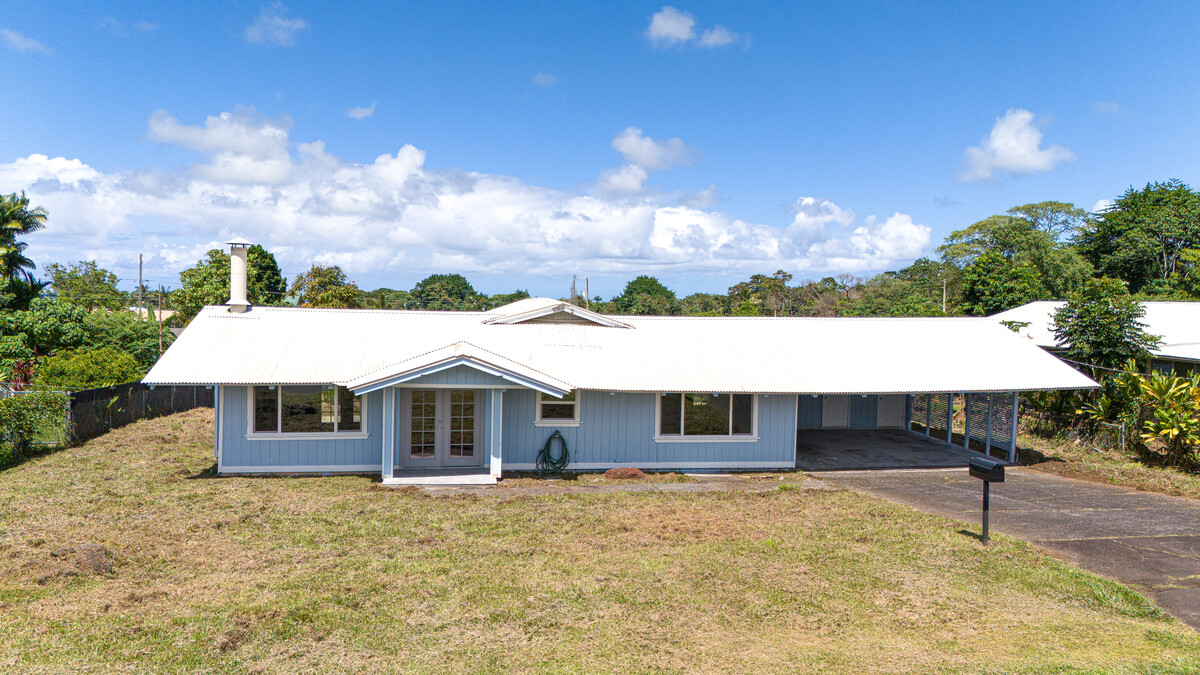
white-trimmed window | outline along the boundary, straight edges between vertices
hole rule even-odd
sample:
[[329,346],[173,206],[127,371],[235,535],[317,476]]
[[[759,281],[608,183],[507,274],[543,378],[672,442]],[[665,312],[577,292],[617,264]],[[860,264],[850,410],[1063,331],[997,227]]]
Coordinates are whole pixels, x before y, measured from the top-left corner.
[[333,385],[280,385],[250,387],[250,409],[249,434],[254,435],[286,435],[290,437],[305,435],[365,435],[363,430],[362,399],[344,387]]
[[577,390],[573,390],[560,399],[548,394],[539,392],[535,422],[536,426],[578,426],[580,422],[580,404]]
[[667,392],[658,397],[658,426],[655,441],[711,440],[742,441],[756,440],[757,399],[752,394],[691,393]]

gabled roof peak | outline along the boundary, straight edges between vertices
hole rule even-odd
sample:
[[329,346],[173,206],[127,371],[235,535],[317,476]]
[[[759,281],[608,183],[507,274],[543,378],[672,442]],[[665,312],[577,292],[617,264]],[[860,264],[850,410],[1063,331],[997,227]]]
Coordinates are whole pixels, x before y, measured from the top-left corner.
[[499,307],[489,312],[490,318],[485,319],[484,324],[505,325],[525,323],[565,323],[579,325],[592,325],[615,328],[634,328],[629,324],[616,319],[578,306],[565,301],[546,298],[529,298]]

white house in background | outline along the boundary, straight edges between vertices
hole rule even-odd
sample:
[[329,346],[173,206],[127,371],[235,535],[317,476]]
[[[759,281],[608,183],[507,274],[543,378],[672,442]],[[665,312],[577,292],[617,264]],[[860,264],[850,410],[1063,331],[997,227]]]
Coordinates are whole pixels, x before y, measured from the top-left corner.
[[1096,383],[1034,345],[987,318],[711,318],[606,316],[553,299],[532,298],[481,313],[252,307],[245,298],[245,241],[236,241],[233,250],[230,304],[204,308],[143,380],[151,385],[196,384],[215,386],[215,457],[221,474],[380,472],[386,484],[407,480],[414,474],[466,470],[493,481],[506,469],[533,469],[538,451],[557,430],[572,453],[569,470],[596,470],[628,465],[654,470],[790,469],[796,466],[797,436],[827,429],[907,428],[913,423],[945,429],[949,397],[964,392],[982,413],[971,433],[1013,453],[1016,394],[1021,391],[1092,388]]
[[[1159,347],[1152,352],[1154,356],[1152,368],[1162,371],[1189,372],[1196,369],[1200,363],[1200,302],[1141,302],[1145,312],[1141,322],[1146,325],[1146,333],[1159,337],[1161,341]],[[1042,348],[1052,351],[1061,351],[1065,346],[1058,342],[1054,334],[1054,312],[1065,305],[1065,301],[1036,301],[993,315],[991,319],[998,322],[1015,322],[1029,324],[1019,329],[1019,334]]]

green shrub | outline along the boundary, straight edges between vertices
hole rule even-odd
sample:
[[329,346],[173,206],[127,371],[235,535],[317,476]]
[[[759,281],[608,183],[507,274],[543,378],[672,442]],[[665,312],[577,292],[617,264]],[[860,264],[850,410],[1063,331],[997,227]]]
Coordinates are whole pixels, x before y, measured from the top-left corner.
[[34,444],[60,445],[66,442],[67,407],[69,403],[68,395],[59,392],[33,392],[20,394],[0,400],[0,468],[8,467],[27,457]]
[[35,382],[40,385],[62,388],[77,391],[87,389],[117,385],[140,380],[145,371],[131,355],[108,347],[86,351],[61,352],[42,360],[35,374]]

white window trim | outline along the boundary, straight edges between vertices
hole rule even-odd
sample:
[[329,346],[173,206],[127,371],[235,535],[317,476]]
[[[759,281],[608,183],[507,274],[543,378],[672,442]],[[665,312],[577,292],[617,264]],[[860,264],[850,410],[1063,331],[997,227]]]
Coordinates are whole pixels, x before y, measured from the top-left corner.
[[[254,430],[254,391],[256,386],[263,386],[274,387],[277,398],[277,429],[281,427],[282,407],[279,403],[279,398],[280,387],[289,385],[273,384],[275,385],[250,385],[246,386],[247,406],[247,430],[245,438],[250,441],[314,440],[346,440],[365,439],[370,437],[369,432],[365,431],[367,427],[367,408],[365,396],[361,397],[360,410],[360,430],[354,431],[314,432],[258,432]],[[336,429],[337,425],[339,400],[335,406],[334,420]],[[309,386],[293,384],[289,386]]]
[[751,416],[751,433],[747,435],[668,435],[661,435],[661,417],[662,401],[665,394],[672,393],[684,394],[689,393],[705,393],[703,392],[658,392],[655,396],[655,403],[654,432],[653,441],[657,443],[754,443],[760,440],[758,433],[758,416],[759,394],[750,394],[752,403]]
[[[533,423],[535,427],[560,427],[565,428],[581,426],[581,418],[582,390],[574,390],[575,394],[575,402],[557,400],[543,401],[541,392],[535,392],[536,397],[535,408],[535,419]],[[563,404],[574,403],[574,417],[571,419],[542,419],[542,403],[555,404]]]

